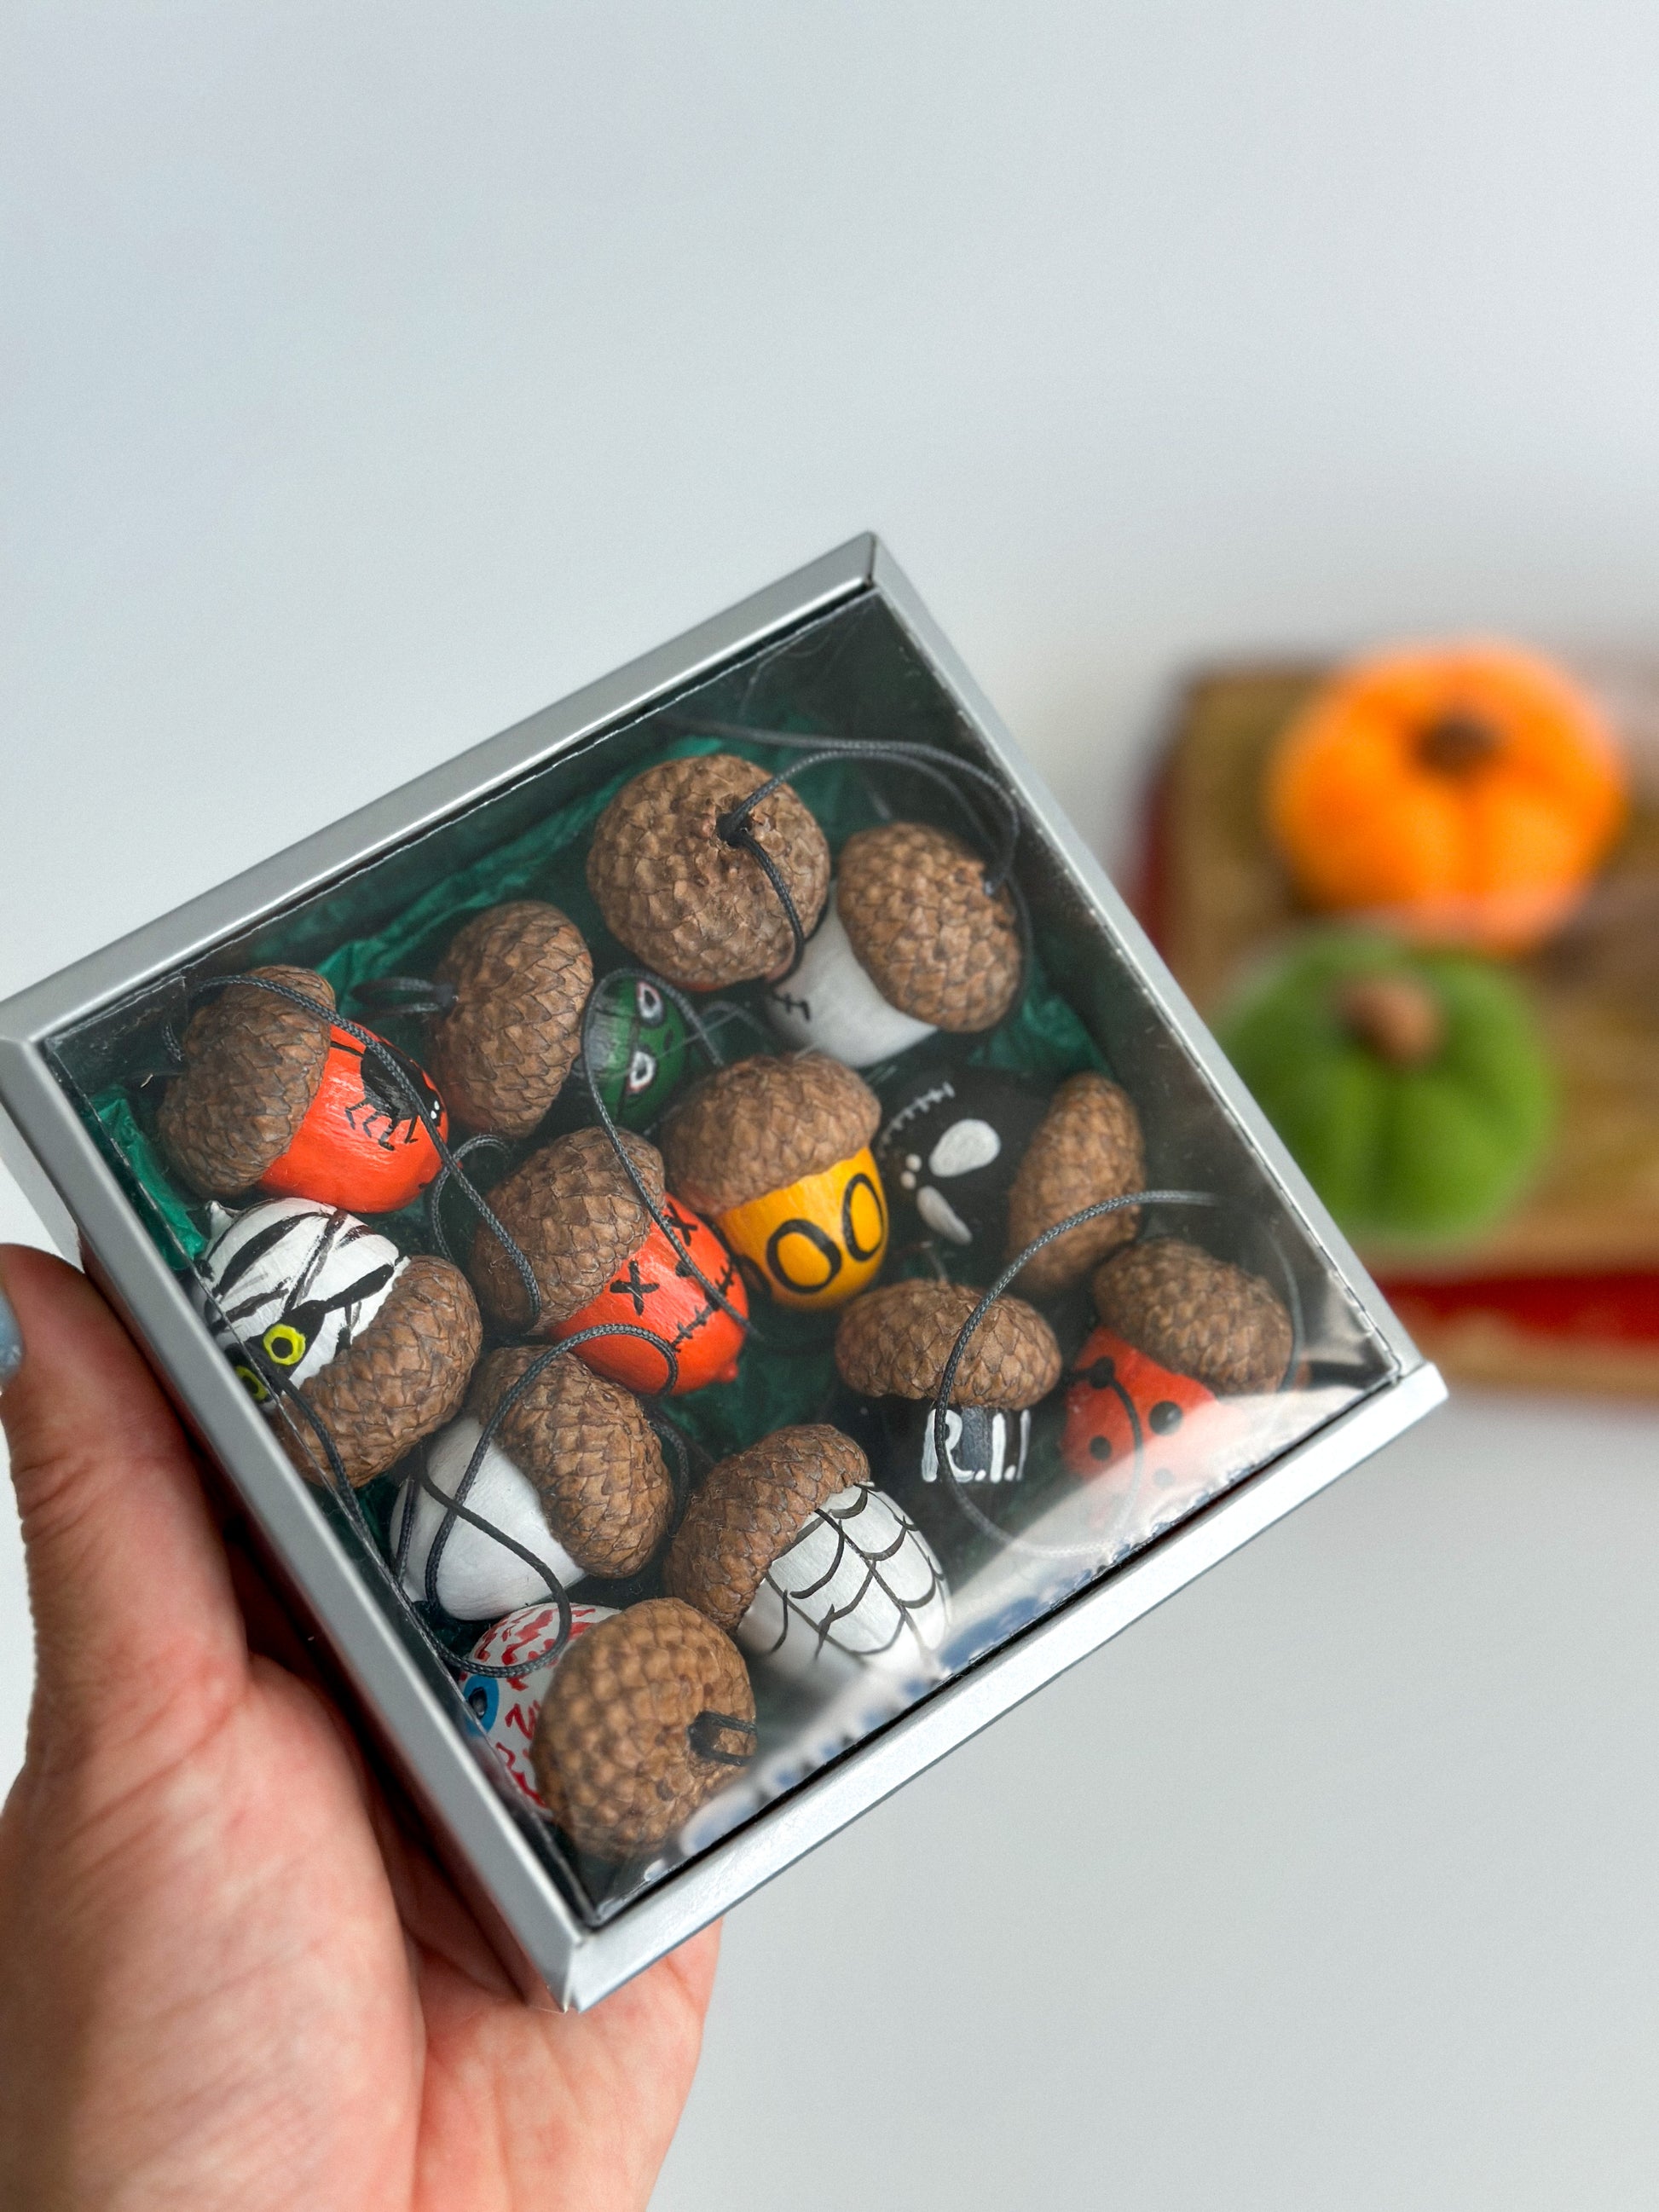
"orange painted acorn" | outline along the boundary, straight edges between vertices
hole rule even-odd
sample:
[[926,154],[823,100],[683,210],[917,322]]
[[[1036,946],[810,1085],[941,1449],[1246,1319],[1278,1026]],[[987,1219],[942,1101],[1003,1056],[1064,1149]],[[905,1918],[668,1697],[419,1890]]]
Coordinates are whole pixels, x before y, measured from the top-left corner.
[[439,1171],[441,1159],[428,1122],[415,1116],[404,1088],[375,1065],[380,1055],[394,1060],[405,1079],[416,1085],[441,1135],[447,1139],[447,1114],[435,1087],[416,1063],[379,1039],[371,1048],[338,1028],[333,1030],[317,1091],[290,1145],[259,1178],[258,1188],[266,1195],[305,1197],[358,1214],[394,1212],[411,1202]]
[[[548,1334],[556,1341],[590,1328],[618,1322],[649,1331],[672,1348],[678,1364],[675,1395],[736,1379],[745,1331],[739,1322],[711,1302],[681,1257],[653,1223],[643,1243],[622,1263],[605,1288],[585,1305],[553,1326]],[[712,1228],[666,1196],[662,1209],[689,1256],[745,1321],[749,1311],[745,1287],[732,1256]],[[641,1394],[657,1394],[666,1388],[667,1364],[658,1351],[636,1337],[620,1334],[593,1340],[578,1348],[578,1356],[598,1372]]]

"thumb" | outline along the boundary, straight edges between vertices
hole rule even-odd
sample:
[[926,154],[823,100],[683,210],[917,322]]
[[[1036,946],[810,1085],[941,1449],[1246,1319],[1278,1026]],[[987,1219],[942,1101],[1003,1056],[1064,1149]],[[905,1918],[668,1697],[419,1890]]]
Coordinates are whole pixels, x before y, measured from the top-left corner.
[[192,1706],[199,1729],[202,1696],[222,1706],[240,1692],[246,1677],[246,1648],[223,1551],[181,1428],[141,1356],[100,1295],[78,1272],[38,1249],[0,1246],[0,1408],[22,1527],[37,1649],[37,1683],[30,1724],[30,1750],[114,1735],[140,1755],[160,1720]]

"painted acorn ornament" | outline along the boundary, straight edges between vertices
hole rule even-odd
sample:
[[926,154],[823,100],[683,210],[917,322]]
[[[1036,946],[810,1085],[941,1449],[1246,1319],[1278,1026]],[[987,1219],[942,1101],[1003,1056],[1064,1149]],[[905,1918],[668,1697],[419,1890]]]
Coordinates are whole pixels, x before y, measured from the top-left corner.
[[948,1593],[938,1560],[914,1522],[872,1482],[866,1457],[850,1437],[824,1424],[782,1428],[716,1465],[696,1492],[669,1551],[665,1585],[729,1632],[749,1656],[794,1680],[823,1682],[860,1664],[907,1673],[928,1672],[950,1623]]
[[896,823],[856,833],[842,848],[823,921],[793,973],[768,991],[767,1012],[781,1036],[797,1048],[815,1047],[854,1066],[870,1066],[921,1042],[939,1029],[960,1035],[988,1030],[1002,1019],[1018,996],[1023,968],[1017,908],[1006,887],[988,892],[986,861],[958,836],[922,823]]
[[[1055,1091],[1018,1166],[1008,1195],[1006,1258],[1008,1261],[1062,1220],[1100,1201],[1124,1196],[1146,1186],[1145,1150],[1138,1114],[1126,1091],[1099,1073],[1084,1072],[1066,1079]],[[1021,1294],[1036,1298],[1050,1298],[1080,1283],[1101,1259],[1137,1234],[1139,1209],[1127,1206],[1070,1230],[1032,1255],[1015,1280]]]
[[357,1486],[386,1470],[458,1413],[482,1344],[482,1324],[474,1295],[459,1269],[428,1255],[405,1258],[391,1241],[349,1212],[307,1200],[287,1197],[259,1203],[224,1223],[198,1261],[191,1296],[255,1401],[273,1413],[297,1394],[311,1413],[290,1407],[281,1432],[286,1450],[308,1477],[326,1479],[334,1471],[318,1429],[326,1435],[347,1480]]
[[404,1483],[392,1511],[389,1536],[394,1559],[401,1559],[402,1588],[416,1602],[428,1598],[428,1562],[442,1532],[433,1591],[439,1609],[458,1621],[487,1620],[550,1597],[551,1579],[567,1589],[580,1579],[580,1570],[553,1534],[535,1485],[508,1455],[493,1443],[487,1447],[461,1501],[476,1522],[447,1510],[460,1493],[483,1434],[477,1417],[462,1414],[427,1444],[417,1472]]
[[250,981],[231,984],[196,1009],[181,1040],[182,1068],[168,1085],[157,1115],[157,1134],[170,1163],[195,1192],[220,1200],[244,1198],[251,1192],[303,1197],[357,1213],[396,1211],[411,1201],[439,1170],[440,1158],[432,1132],[447,1134],[445,1103],[418,1066],[381,1038],[365,1043],[326,1018],[336,1005],[331,987],[316,970],[269,965],[250,974],[304,997],[307,1006]]
[[547,1810],[537,1784],[530,1754],[540,1709],[556,1667],[582,1634],[616,1615],[616,1608],[585,1604],[571,1605],[569,1637],[557,1659],[550,1656],[558,1646],[560,1616],[556,1605],[532,1605],[519,1608],[490,1626],[479,1639],[471,1656],[477,1668],[514,1668],[507,1675],[477,1671],[464,1677],[459,1685],[461,1695],[517,1791],[538,1810]]
[[[459,1620],[490,1618],[549,1595],[545,1567],[567,1588],[589,1576],[614,1580],[635,1574],[651,1559],[668,1531],[675,1498],[659,1443],[635,1396],[567,1355],[548,1361],[535,1347],[516,1346],[493,1352],[477,1370],[465,1415],[426,1447],[423,1472],[404,1484],[392,1516],[392,1541],[411,1597],[428,1595],[428,1562],[441,1528],[446,1529],[434,1581],[439,1607]],[[449,1514],[487,1425],[492,1436],[461,1500],[476,1521]],[[404,1520],[413,1515],[406,1543]]]
[[[732,811],[770,779],[766,771],[734,756],[715,753],[661,761],[633,777],[611,801],[596,826],[586,859],[586,881],[613,935],[646,965],[684,989],[708,990],[781,973],[793,956],[793,939],[783,906],[760,860],[729,833]],[[747,817],[747,830],[768,856],[789,894],[805,932],[812,930],[823,908],[830,872],[830,853],[821,830],[802,801],[785,785],[762,800]]]
[[486,908],[462,927],[435,967],[434,981],[453,991],[453,1005],[430,1024],[429,1053],[435,1077],[459,1121],[473,1130],[521,1138],[532,1133],[558,1096],[580,1050],[581,1018],[594,978],[590,954],[576,926],[559,908],[544,902],[520,899]]
[[[368,1045],[343,1030],[335,1029],[316,1095],[291,1144],[260,1177],[258,1188],[266,1194],[304,1196],[362,1214],[395,1212],[412,1202],[438,1173],[441,1159],[432,1132],[447,1139],[449,1122],[444,1103],[432,1082],[413,1060],[382,1039]],[[410,1101],[411,1085],[423,1107],[417,1115]]]
[[556,1668],[539,1711],[531,1760],[543,1802],[580,1850],[608,1864],[646,1858],[665,1845],[681,1825],[741,1772],[754,1757],[757,1741],[754,1695],[743,1657],[730,1636],[684,1601],[667,1597],[634,1604],[586,1632]]
[[1263,1279],[1182,1238],[1164,1237],[1140,1240],[1115,1253],[1094,1272],[1090,1290],[1102,1324],[1158,1363],[1203,1384],[1219,1397],[1275,1391],[1285,1380],[1295,1346],[1292,1323],[1283,1301]]
[[[942,1492],[933,1415],[951,1351],[982,1295],[968,1285],[921,1279],[901,1281],[867,1293],[848,1308],[837,1329],[835,1361],[845,1384],[878,1409],[884,1442],[880,1474],[884,1484],[926,1531],[949,1565],[979,1547],[967,1518]],[[1058,1343],[1041,1315],[1020,1298],[1004,1297],[993,1301],[957,1367],[945,1417],[948,1477],[957,1485],[970,1487],[981,1510],[1023,1480],[1030,1433],[1030,1411],[1058,1383],[1063,1365]]]
[[[541,1297],[538,1333],[560,1340],[592,1327],[623,1322],[672,1346],[678,1368],[673,1387],[679,1394],[733,1376],[744,1333],[748,1299],[731,1256],[719,1239],[683,1205],[670,1213],[661,1156],[643,1137],[623,1131],[620,1140],[655,1204],[663,1211],[685,1249],[677,1251],[652,1219],[604,1130],[589,1127],[556,1139],[534,1154],[489,1194],[492,1209],[531,1266]],[[493,1231],[484,1223],[475,1235],[470,1266],[486,1312],[501,1328],[520,1333],[532,1324],[525,1285]],[[670,1362],[638,1337],[617,1335],[593,1340],[576,1348],[586,1364],[633,1388],[656,1393],[670,1386]],[[687,1253],[733,1311],[712,1300],[686,1264]]]
[[1047,1096],[1023,1079],[998,1069],[939,1066],[913,1076],[887,1096],[888,1115],[873,1146],[885,1190],[897,1216],[913,1213],[920,1231],[936,1240],[951,1260],[988,1277],[998,1272],[1006,1254],[1008,1196],[1022,1158],[1046,1113]]
[[889,1227],[885,1195],[870,1144],[881,1118],[877,1097],[851,1069],[820,1053],[747,1058],[705,1078],[671,1113],[662,1134],[669,1180],[683,1200],[714,1221],[727,1245],[745,1260],[779,1304],[807,1309],[832,1307],[855,1295],[876,1277],[884,1256]]
[[[678,1243],[674,1244],[653,1222],[642,1244],[625,1260],[595,1297],[550,1328],[555,1340],[611,1324],[645,1331],[672,1353],[672,1367],[653,1344],[621,1332],[580,1345],[577,1354],[599,1372],[637,1392],[679,1395],[737,1378],[749,1311],[748,1292],[732,1255],[707,1223],[666,1195],[661,1206]],[[688,1263],[694,1263],[725,1302],[713,1300]]]
[[685,1019],[672,1000],[646,977],[623,975],[603,979],[595,988],[594,1004],[587,1018],[587,1073],[612,1118],[637,1131],[647,1127],[660,1114],[688,1070],[690,1042]]
[[1182,1516],[1218,1486],[1228,1471],[1224,1418],[1214,1394],[1202,1383],[1162,1365],[1103,1326],[1085,1338],[1068,1376],[1060,1455],[1070,1473],[1091,1484],[1095,1521],[1114,1551],[1139,1545]]

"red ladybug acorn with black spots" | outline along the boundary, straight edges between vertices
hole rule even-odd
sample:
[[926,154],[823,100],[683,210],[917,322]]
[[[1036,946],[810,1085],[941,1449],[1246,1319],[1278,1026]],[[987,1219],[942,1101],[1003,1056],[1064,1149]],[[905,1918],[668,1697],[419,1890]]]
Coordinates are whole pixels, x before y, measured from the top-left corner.
[[1085,1340],[1067,1376],[1060,1456],[1070,1472],[1097,1485],[1100,1518],[1121,1523],[1115,1532],[1126,1544],[1141,1540],[1218,1486],[1227,1469],[1225,1413],[1213,1394],[1202,1383],[1164,1367],[1103,1327],[1097,1327]]

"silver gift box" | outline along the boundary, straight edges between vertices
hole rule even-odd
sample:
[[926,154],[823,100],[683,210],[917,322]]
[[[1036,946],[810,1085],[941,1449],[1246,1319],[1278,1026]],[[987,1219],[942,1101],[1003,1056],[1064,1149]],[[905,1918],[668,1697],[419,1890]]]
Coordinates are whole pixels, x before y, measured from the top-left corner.
[[[915,1774],[1404,1430],[1444,1392],[1229,1068],[1136,924],[877,540],[867,536],[0,1006],[0,1151],[67,1255],[84,1252],[242,1509],[272,1577],[390,1776],[417,1805],[445,1860],[529,1998],[587,2007]],[[349,912],[355,930],[400,913],[434,884],[526,832],[563,794],[643,764],[674,736],[771,727],[926,742],[996,773],[1017,795],[1024,817],[1017,870],[1044,964],[1141,1110],[1152,1186],[1202,1187],[1245,1262],[1267,1242],[1301,1322],[1296,1386],[1268,1405],[1243,1466],[1231,1462],[1129,1532],[1079,1537],[1066,1501],[975,1569],[962,1610],[975,1626],[938,1680],[849,1688],[762,1736],[755,1765],[696,1818],[667,1859],[608,1889],[587,1884],[505,1777],[456,1686],[364,1559],[350,1524],[301,1479],[210,1336],[88,1108],[137,1034],[181,1002],[185,978],[326,955]]]

